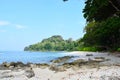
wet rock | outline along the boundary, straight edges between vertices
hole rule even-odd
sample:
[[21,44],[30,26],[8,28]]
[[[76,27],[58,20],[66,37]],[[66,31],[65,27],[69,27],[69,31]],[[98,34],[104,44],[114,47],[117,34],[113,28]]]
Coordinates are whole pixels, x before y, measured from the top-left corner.
[[26,65],[24,63],[20,62],[12,62],[11,61],[10,66],[19,67],[25,67]]
[[10,63],[6,62],[3,62],[0,66],[0,70],[8,70],[10,67],[11,69],[11,67]]
[[41,64],[36,64],[35,63],[36,67],[44,69],[45,68],[49,67],[49,65],[45,63]]
[[10,65],[10,63],[4,62],[3,61],[2,66],[8,68]]
[[79,59],[77,60],[73,61],[75,62],[71,62],[75,65],[78,64],[79,65],[83,65],[87,63],[88,63],[88,61],[83,59]]
[[59,63],[64,62],[74,57],[75,56],[63,56],[65,57],[61,57],[55,60],[50,61],[53,63]]
[[67,69],[68,68],[72,68],[70,67],[77,69],[78,69],[83,66],[85,67],[86,66],[88,68],[94,68],[99,67],[99,63],[103,61],[103,59],[89,59],[87,60],[83,59],[80,59],[76,60],[72,62],[68,63],[64,63],[63,66]]
[[80,67],[82,65],[84,65],[88,63],[89,62],[83,59],[79,59],[77,60],[76,60],[72,62],[68,63],[64,63],[63,66],[66,68],[75,67],[73,66]]
[[11,67],[15,68],[13,67],[24,67],[26,65],[21,62],[12,62],[10,63],[4,62],[0,65],[7,68]]
[[[24,68],[29,66],[21,62],[10,62],[9,64],[8,62],[4,62],[0,65],[0,70],[6,70],[6,69],[10,69],[10,70],[24,69]],[[30,66],[29,67],[30,67]]]
[[83,59],[78,59],[73,62],[75,63],[84,63],[89,62],[87,60]]
[[73,63],[65,63],[63,64],[64,68],[66,68],[67,69],[72,67],[73,65]]

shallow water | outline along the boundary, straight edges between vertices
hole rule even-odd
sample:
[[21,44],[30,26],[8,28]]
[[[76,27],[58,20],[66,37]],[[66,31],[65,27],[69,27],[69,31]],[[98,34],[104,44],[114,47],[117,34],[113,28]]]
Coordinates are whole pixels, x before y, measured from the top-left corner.
[[64,53],[66,52],[36,52],[22,51],[1,51],[0,54],[0,63],[7,62],[18,62],[19,61],[25,63],[31,62],[34,63],[48,63],[49,61],[59,57],[67,56],[68,55]]
[[[111,60],[110,63],[112,62],[113,63],[118,63],[119,65],[120,61],[120,58],[115,57],[111,55],[108,55],[108,53],[104,53],[92,52],[80,52],[76,53],[68,52],[36,52],[22,51],[0,51],[0,64],[4,62],[18,62],[29,63],[27,62],[36,63],[50,63],[50,61],[59,57],[70,56],[75,56],[75,58],[73,58],[68,62],[70,62],[77,59],[87,59],[91,58],[91,59],[95,57],[104,57]],[[93,56],[86,56],[86,54],[93,54]],[[106,62],[109,63],[109,61]]]

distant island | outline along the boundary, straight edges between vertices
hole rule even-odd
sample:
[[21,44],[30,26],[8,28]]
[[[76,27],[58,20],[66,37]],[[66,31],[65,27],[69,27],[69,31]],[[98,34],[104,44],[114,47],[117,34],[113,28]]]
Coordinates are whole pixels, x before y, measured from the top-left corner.
[[62,36],[58,35],[55,35],[49,38],[45,39],[42,40],[42,41],[35,44],[30,45],[24,48],[24,51],[74,51],[78,50],[78,45],[79,47],[77,39],[76,41],[71,40],[73,39],[71,38],[67,39],[69,40],[64,40]]

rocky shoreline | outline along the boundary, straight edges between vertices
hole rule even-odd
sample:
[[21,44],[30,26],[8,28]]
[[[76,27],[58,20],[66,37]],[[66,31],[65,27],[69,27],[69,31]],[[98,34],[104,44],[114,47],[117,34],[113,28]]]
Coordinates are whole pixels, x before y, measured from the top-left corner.
[[[105,62],[112,62],[111,57],[111,59],[106,57],[97,57],[85,59],[77,59],[71,62],[68,61],[76,56],[63,56],[65,57],[61,57],[54,60],[53,61],[52,59],[50,64],[42,63],[44,64],[33,63],[29,63],[25,64],[21,62],[13,62],[9,63],[5,62],[1,64],[0,65],[0,80],[7,80],[5,79],[14,80],[18,80],[17,78],[21,77],[20,78],[20,80],[74,80],[71,78],[72,79],[67,79],[68,77],[65,76],[73,75],[72,74],[73,72],[77,73],[78,73],[82,72],[79,70],[84,70],[83,72],[87,70],[88,70],[86,74],[89,73],[90,73],[91,70],[93,70],[92,73],[90,74],[93,76],[88,75],[87,77],[90,77],[87,80],[116,80],[120,80],[120,63],[116,63],[108,64],[104,63]],[[51,72],[53,76],[54,75],[62,73],[67,72],[67,74],[69,73],[70,74],[68,75],[64,76],[67,78],[65,79],[61,79],[62,78],[63,78],[64,74],[60,78],[60,79],[50,79],[51,78],[45,79],[35,79],[37,76],[38,75],[42,72],[40,71],[44,71],[46,72],[46,70],[50,72]],[[113,77],[106,75],[108,74],[101,75],[100,74],[99,79],[93,78],[93,79],[91,78],[95,75],[92,75],[93,74],[95,74],[94,70],[98,70],[98,72],[95,73],[103,73],[102,72],[104,71],[101,69],[105,69],[111,71],[111,75],[114,74],[116,75],[111,76]],[[92,54],[88,54],[85,56],[93,56]],[[82,80],[85,80],[84,77],[85,76],[82,76],[83,78]],[[77,80],[80,80],[82,79],[79,78],[79,76]],[[45,74],[41,75],[42,76],[47,75]],[[40,72],[35,71],[36,69]],[[68,72],[71,71],[72,73],[70,73]],[[119,57],[115,57],[118,58],[119,60]],[[103,63],[105,64],[100,64]],[[50,75],[51,75],[51,74],[47,74]],[[45,73],[43,72],[41,73]],[[74,76],[76,76],[75,74]]]
[[[21,62],[13,62],[7,63],[9,62],[4,62],[1,64],[0,65],[0,70],[4,70],[9,69],[13,70],[14,69],[23,69],[28,67],[29,68],[34,68],[32,67],[37,68],[43,68],[43,69],[47,67],[48,67],[54,71],[55,71],[57,70],[53,68],[55,68],[64,67],[62,68],[66,69],[74,67],[89,66],[90,67],[94,65],[95,66],[101,65],[98,63],[102,62],[107,61],[110,59],[105,59],[105,57],[95,57],[94,59],[90,59],[90,57],[88,60],[84,59],[78,59],[71,62],[66,62],[68,61],[75,56],[63,56],[65,57],[60,57],[57,59],[49,61],[52,62],[50,64],[44,63],[41,64],[37,63],[29,63],[25,64]],[[58,70],[59,72],[59,69]]]

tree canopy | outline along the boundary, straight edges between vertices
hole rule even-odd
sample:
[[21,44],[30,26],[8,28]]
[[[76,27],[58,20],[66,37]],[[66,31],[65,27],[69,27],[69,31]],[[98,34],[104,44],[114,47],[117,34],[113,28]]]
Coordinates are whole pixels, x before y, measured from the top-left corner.
[[107,49],[115,49],[120,47],[120,18],[115,17],[111,17],[113,18],[110,18],[106,20],[101,22],[101,23],[96,22],[92,23],[94,22],[89,23],[86,27],[86,33],[83,38],[83,40],[86,46],[97,46],[103,48],[103,47]]
[[97,49],[106,50],[118,50],[116,49],[120,50],[120,0],[86,0],[85,2],[85,6],[83,10],[84,15],[84,19],[85,18],[87,23],[84,30],[85,30],[85,34],[84,37],[78,42],[82,42],[84,43],[84,47],[97,47]]
[[42,40],[42,41],[35,44],[31,45],[27,47],[26,46],[24,50],[27,51],[69,51],[76,50],[78,45],[77,46],[77,42],[72,40],[72,38],[67,39],[69,40],[64,40],[60,35],[56,35],[49,38],[45,39]]
[[118,50],[116,49],[120,47],[120,0],[87,0],[85,3],[85,8],[83,9],[84,17],[85,17],[87,22],[88,22],[86,27],[85,28],[85,32],[86,32],[82,40],[85,44],[83,45],[88,46],[93,46],[103,48],[109,50]]
[[120,1],[118,0],[87,0],[85,3],[85,8],[83,10],[84,16],[86,19],[86,20],[90,22],[95,20],[96,21],[101,21],[113,16],[119,16],[120,18]]

